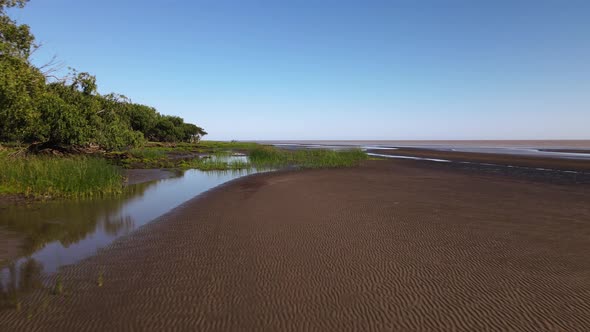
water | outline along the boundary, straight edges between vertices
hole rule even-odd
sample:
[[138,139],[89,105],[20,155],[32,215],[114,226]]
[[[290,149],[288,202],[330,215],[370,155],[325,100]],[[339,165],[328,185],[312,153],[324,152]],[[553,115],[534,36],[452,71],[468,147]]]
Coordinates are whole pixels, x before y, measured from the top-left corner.
[[[25,206],[15,206],[4,209],[0,215],[0,226],[24,237],[23,256],[2,269],[0,273],[0,286],[14,283],[16,279],[22,279],[21,274],[29,273],[32,269],[38,274],[53,274],[62,266],[75,263],[96,253],[98,249],[105,247],[118,238],[128,234],[186,201],[212,188],[231,180],[250,174],[257,173],[256,168],[247,170],[213,171],[188,170],[174,178],[129,186],[123,195],[109,198],[86,200],[66,200],[32,204]],[[230,159],[244,161],[245,157],[233,157]]]
[[[376,149],[399,148],[421,148],[445,151],[471,152],[484,153],[507,154],[523,156],[531,156],[586,160],[590,160],[590,153],[581,153],[585,150],[590,150],[590,140],[549,140],[527,141],[321,141],[261,141],[261,143],[270,144],[289,149],[305,148],[344,149],[351,148]],[[544,149],[558,149],[573,150],[566,152],[541,151]],[[580,153],[574,151],[579,149]]]
[[513,168],[524,169],[533,169],[539,171],[553,172],[575,174],[584,174],[584,172],[579,171],[563,170],[544,168],[526,167],[522,166],[508,165],[488,163],[479,162],[459,161],[455,161],[444,159],[418,157],[398,155],[383,154],[373,153],[367,153],[367,155],[382,158],[403,159],[418,160],[435,162],[444,163],[449,163],[468,164],[488,166],[499,167]]
[[420,160],[438,162],[443,162],[448,163],[452,162],[450,160],[433,158],[415,157],[410,156],[394,155],[383,154],[371,153],[367,153],[367,155],[377,157],[386,158],[401,159]]

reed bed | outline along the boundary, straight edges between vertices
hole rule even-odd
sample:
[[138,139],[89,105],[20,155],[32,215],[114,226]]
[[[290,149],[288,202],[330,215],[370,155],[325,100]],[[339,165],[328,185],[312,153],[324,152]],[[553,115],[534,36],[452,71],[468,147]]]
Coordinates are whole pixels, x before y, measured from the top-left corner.
[[29,156],[17,157],[12,157],[5,154],[0,154],[0,193],[19,194],[35,197],[88,197],[120,193],[122,189],[122,174],[120,168],[111,164],[106,159],[80,156],[70,157]]
[[250,151],[249,158],[251,163],[255,166],[272,166],[276,167],[287,166],[296,166],[304,168],[326,168],[349,167],[358,165],[361,161],[367,159],[367,155],[359,149],[343,150],[338,151],[322,149],[289,151],[267,146],[261,146]]

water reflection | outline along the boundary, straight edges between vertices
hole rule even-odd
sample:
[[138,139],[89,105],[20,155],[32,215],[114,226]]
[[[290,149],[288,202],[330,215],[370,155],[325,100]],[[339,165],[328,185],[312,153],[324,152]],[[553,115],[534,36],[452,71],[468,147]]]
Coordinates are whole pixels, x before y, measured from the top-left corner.
[[11,292],[16,292],[34,285],[37,279],[33,276],[56,272],[59,267],[77,262],[96,253],[97,249],[104,247],[117,238],[125,235],[193,197],[220,184],[245,175],[258,172],[255,168],[246,170],[210,171],[188,170],[176,178],[129,186],[122,196],[75,201],[60,201],[37,203],[27,206],[16,206],[3,209],[0,215],[0,227],[18,233],[24,240],[21,257],[7,266],[1,266],[0,277],[1,296],[5,297]]
[[33,259],[28,259],[18,266],[14,263],[10,264],[10,266],[6,268],[7,274],[2,282],[0,282],[0,309],[12,308],[17,307],[18,300],[20,295],[42,287],[43,287],[42,278],[43,265]]
[[49,243],[58,242],[65,247],[78,242],[87,237],[91,233],[96,231],[97,227],[102,226],[107,234],[115,236],[126,226],[122,219],[129,220],[129,216],[121,213],[125,204],[134,199],[141,199],[148,188],[158,184],[154,182],[149,184],[142,184],[128,187],[122,196],[115,198],[110,198],[74,201],[59,201],[40,203],[24,206],[8,207],[3,210],[0,219],[0,225],[9,230],[16,232],[25,239],[21,249],[24,256],[28,256],[43,248]]

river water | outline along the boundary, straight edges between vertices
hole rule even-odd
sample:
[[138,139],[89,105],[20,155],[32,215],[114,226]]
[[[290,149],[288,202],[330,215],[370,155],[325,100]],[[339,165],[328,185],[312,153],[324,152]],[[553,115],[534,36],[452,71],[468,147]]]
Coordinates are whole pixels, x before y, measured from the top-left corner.
[[260,172],[254,168],[245,170],[213,171],[187,170],[172,178],[128,186],[122,196],[80,200],[61,200],[6,207],[0,211],[0,227],[16,233],[24,239],[21,258],[0,267],[0,289],[7,289],[25,281],[21,281],[32,268],[36,273],[44,275],[54,273],[62,266],[75,263],[96,253],[98,249],[105,247],[118,238],[126,235],[192,198],[208,190],[231,180],[250,174]]

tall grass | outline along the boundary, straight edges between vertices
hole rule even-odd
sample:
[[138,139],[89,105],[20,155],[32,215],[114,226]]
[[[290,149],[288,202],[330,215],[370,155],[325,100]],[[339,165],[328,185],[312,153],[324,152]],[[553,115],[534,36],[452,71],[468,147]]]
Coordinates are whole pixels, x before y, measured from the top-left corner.
[[321,149],[288,151],[268,146],[260,146],[249,152],[250,162],[257,167],[264,166],[270,166],[277,167],[291,165],[306,168],[324,168],[347,167],[356,166],[363,160],[367,159],[367,155],[359,149],[345,150],[338,151]]
[[0,193],[23,194],[27,196],[74,197],[89,197],[115,193],[120,193],[122,189],[122,175],[119,168],[110,164],[105,159],[86,157],[52,157],[40,156],[10,157],[4,154],[0,154]]

